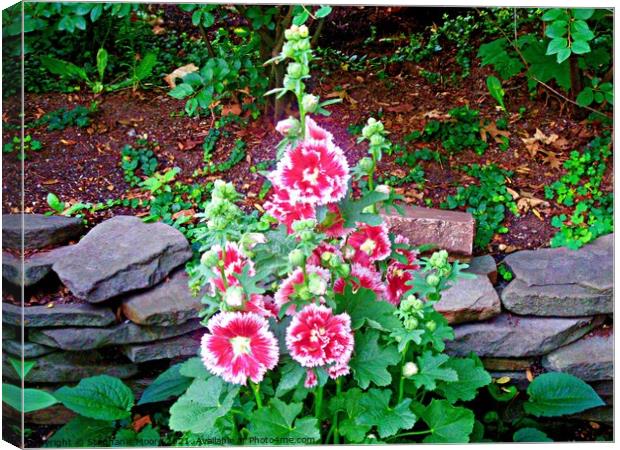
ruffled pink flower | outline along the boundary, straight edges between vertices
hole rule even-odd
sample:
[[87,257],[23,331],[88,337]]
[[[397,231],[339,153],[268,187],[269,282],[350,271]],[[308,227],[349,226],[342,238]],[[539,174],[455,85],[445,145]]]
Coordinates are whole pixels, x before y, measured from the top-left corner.
[[[284,306],[292,301],[292,296],[295,292],[297,288],[304,284],[304,276],[301,268],[297,268],[283,281],[280,287],[274,296],[275,303],[279,311]],[[306,270],[308,274],[315,273],[319,275],[328,283],[330,279],[330,272],[322,267],[310,265],[306,265]],[[294,315],[296,311],[296,304],[291,304],[287,307],[286,314],[289,315]]]
[[[234,274],[242,274],[244,266],[249,265],[249,274],[254,276],[255,272],[253,262],[245,255],[240,247],[235,242],[227,242],[225,248],[225,253],[220,245],[213,246],[212,250],[217,253],[219,261],[224,261],[224,272],[228,286],[240,286],[239,281]],[[213,269],[217,276],[209,280],[212,288],[225,292],[226,289],[222,278],[217,267]]]
[[373,262],[386,259],[391,253],[391,244],[389,239],[389,235],[387,227],[384,223],[378,226],[372,226],[358,222],[358,229],[349,236],[347,242],[355,251],[354,261],[365,264],[369,261]]
[[292,225],[295,221],[315,218],[315,207],[309,203],[293,202],[286,190],[275,188],[270,200],[263,204],[265,211],[287,227],[287,232],[292,233]]
[[332,366],[330,366],[327,370],[329,377],[333,379],[336,379],[341,376],[345,376],[349,374],[350,372],[350,367],[347,362],[346,364],[336,364]]
[[273,300],[266,299],[263,295],[257,294],[252,294],[249,299],[245,304],[244,311],[249,312],[255,313],[263,317],[275,317],[276,313],[273,307]]
[[286,344],[292,358],[303,366],[309,368],[330,365],[347,365],[351,357],[354,345],[354,340],[350,325],[350,316],[345,313],[334,315],[331,309],[323,305],[309,304],[302,309],[298,314],[294,316],[286,332]]
[[[409,249],[396,249],[396,253],[398,253],[407,259],[406,263],[395,260],[391,262],[388,266],[386,274],[386,284],[387,282],[386,296],[389,302],[395,305],[399,304],[404,293],[411,289],[411,285],[406,284],[413,279],[413,275],[411,271],[419,270],[420,266],[417,263],[417,252]],[[396,237],[395,242],[408,244],[409,240],[399,235]]]
[[381,273],[368,266],[357,263],[353,263],[351,267],[350,279],[339,278],[334,284],[334,292],[341,294],[344,293],[346,284],[350,283],[354,292],[361,288],[365,288],[373,291],[377,295],[377,299],[383,299],[386,293],[386,289],[381,279]]
[[210,319],[207,325],[209,332],[202,337],[201,344],[201,357],[206,368],[212,373],[231,383],[245,385],[248,379],[255,383],[260,383],[267,371],[272,369],[276,366],[279,356],[279,349],[277,341],[273,334],[269,329],[267,320],[254,313],[232,312],[221,312]]
[[313,369],[307,369],[305,383],[304,381],[304,385],[307,389],[314,388],[318,383],[318,379]]
[[352,228],[344,228],[344,219],[336,203],[331,203],[327,205],[328,212],[325,220],[318,228],[330,238],[339,238],[345,236],[353,230]]
[[341,149],[329,140],[321,140],[307,139],[288,149],[269,178],[273,185],[279,189],[288,191],[289,199],[292,203],[309,203],[313,205],[322,205],[342,199],[346,193],[348,180],[350,176],[348,163]]
[[335,255],[340,258],[342,258],[342,253],[338,248],[333,245],[323,242],[321,242],[313,251],[306,261],[307,265],[320,266],[325,266],[325,265],[322,259],[322,255],[327,252],[331,253]]

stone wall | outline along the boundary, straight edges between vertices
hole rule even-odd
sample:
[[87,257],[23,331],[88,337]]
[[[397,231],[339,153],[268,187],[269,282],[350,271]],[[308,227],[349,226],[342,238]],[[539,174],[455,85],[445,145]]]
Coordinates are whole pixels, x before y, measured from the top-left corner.
[[[164,224],[145,224],[135,217],[119,216],[97,225],[76,244],[25,256],[24,282],[28,290],[50,280],[60,280],[70,293],[61,300],[24,308],[22,321],[22,308],[3,301],[3,368],[5,379],[17,381],[17,375],[8,362],[8,355],[19,355],[22,350],[20,339],[22,324],[25,338],[23,349],[25,358],[37,358],[37,364],[28,376],[28,383],[40,386],[74,383],[84,377],[105,373],[123,378],[138,389],[172,360],[196,355],[202,333],[197,314],[201,307],[200,301],[190,294],[183,265],[191,256],[189,244],[179,232]],[[516,277],[510,283],[498,282],[496,261],[489,255],[471,259],[469,270],[476,278],[461,280],[445,292],[437,308],[454,326],[456,339],[448,344],[447,351],[457,356],[476,352],[494,377],[508,376],[521,388],[527,387],[528,379],[544,371],[561,371],[573,374],[592,384],[606,401],[612,402],[613,348],[613,235],[608,235],[576,251],[564,249],[544,249],[514,252],[503,260]],[[77,237],[82,231],[74,219],[26,216],[26,236],[37,234],[36,247],[44,249]],[[9,251],[3,251],[3,278],[14,285],[21,282],[20,257]],[[443,233],[460,255],[471,253],[471,242],[457,243],[452,235]],[[30,416],[33,421],[65,420],[67,414],[51,414],[47,411]],[[15,222],[5,218],[3,229],[5,247],[16,246],[15,234],[4,229]],[[403,222],[399,227],[416,242],[415,228]],[[593,412],[599,420],[610,420],[609,407]],[[450,215],[436,219],[469,223],[469,219]],[[450,224],[439,224],[436,229],[450,229]],[[434,219],[424,216],[425,223]]]

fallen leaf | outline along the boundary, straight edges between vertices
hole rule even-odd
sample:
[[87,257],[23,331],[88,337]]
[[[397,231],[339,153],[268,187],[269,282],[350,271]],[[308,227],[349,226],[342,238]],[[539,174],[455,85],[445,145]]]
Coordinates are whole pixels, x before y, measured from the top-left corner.
[[386,108],[386,111],[390,112],[399,113],[404,113],[409,112],[413,110],[413,105],[408,103],[400,103]]
[[185,65],[176,69],[172,72],[164,77],[164,81],[168,84],[170,88],[176,87],[176,79],[181,79],[188,74],[198,71],[199,69],[195,64],[191,63],[186,65]]
[[194,216],[196,212],[195,211],[194,209],[189,209],[185,210],[182,210],[172,215],[172,218],[176,220],[178,218],[184,216],[190,217]]
[[509,138],[511,133],[506,130],[501,130],[497,129],[495,122],[491,122],[485,126],[481,127],[480,131],[481,139],[485,142],[487,142],[487,133],[498,143],[500,144],[504,142],[504,138]]
[[549,165],[551,169],[560,169],[562,166],[562,162],[557,158],[557,154],[553,152],[549,151],[545,152],[545,156],[543,157],[542,162]]
[[135,432],[139,432],[142,428],[149,424],[152,424],[152,422],[149,414],[145,416],[136,418],[133,422],[132,424],[132,428],[133,428]]
[[237,115],[237,116],[241,114],[242,113],[242,109],[240,105],[236,103],[228,105],[223,105],[222,110],[222,116],[225,116],[229,114]]
[[534,378],[534,377],[530,368],[527,368],[526,371],[526,376],[529,382],[532,382]]
[[48,179],[50,180],[45,180],[41,182],[41,184],[46,185],[51,185],[56,184],[61,180],[55,179]]
[[60,139],[60,142],[65,145],[72,146],[77,144],[77,142],[73,140],[70,140]]
[[505,376],[498,378],[496,381],[497,384],[505,384],[509,382],[510,382],[511,378],[507,376]]

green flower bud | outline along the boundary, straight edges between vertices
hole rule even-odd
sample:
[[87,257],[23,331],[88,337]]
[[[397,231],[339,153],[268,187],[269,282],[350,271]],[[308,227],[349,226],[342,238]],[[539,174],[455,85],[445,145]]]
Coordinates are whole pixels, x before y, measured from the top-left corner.
[[322,262],[329,265],[329,264],[335,256],[335,254],[331,252],[327,251],[321,254],[321,258]]
[[440,282],[440,278],[435,274],[429,274],[428,276],[427,274],[426,280],[427,284],[432,287],[436,287],[439,283]]
[[430,321],[426,323],[426,327],[430,332],[434,332],[435,331],[437,327],[437,323],[436,322],[431,320],[432,321]]
[[214,267],[217,265],[219,258],[216,252],[212,250],[210,250],[206,252],[201,256],[201,264],[209,268]]
[[302,106],[306,112],[311,113],[315,113],[318,108],[319,99],[318,97],[311,94],[304,94],[302,100]]
[[338,275],[344,278],[347,278],[350,274],[350,265],[346,264],[343,263],[336,267],[336,271]]
[[293,249],[289,254],[288,260],[292,267],[298,267],[302,266],[305,262],[306,258],[303,252],[299,249]]
[[327,290],[327,284],[325,280],[317,274],[313,273],[314,274],[309,274],[308,279],[309,277],[308,284],[308,289],[312,294],[320,296],[325,294]]
[[373,134],[370,138],[370,145],[375,146],[380,146],[384,144],[385,140],[385,139],[382,135],[378,134]]
[[297,49],[301,51],[305,51],[310,50],[311,46],[310,40],[307,38],[303,39],[302,39],[297,42]]
[[445,266],[448,262],[448,255],[447,251],[443,250],[433,253],[429,261],[430,265],[434,268],[441,268]]
[[410,378],[415,375],[419,372],[418,366],[413,362],[408,362],[403,366],[402,373],[405,378]]
[[313,294],[309,291],[308,287],[304,286],[302,286],[299,291],[298,293],[301,299],[307,301],[313,298]]
[[376,186],[375,191],[386,195],[390,195],[391,191],[391,187],[387,185],[384,184]]
[[374,163],[372,159],[368,157],[365,157],[360,160],[358,164],[360,168],[363,172],[368,174],[372,172],[374,168]]
[[410,331],[415,329],[417,328],[419,324],[418,320],[414,317],[406,317],[403,324],[406,330]]
[[303,75],[303,67],[302,65],[298,63],[293,62],[288,64],[287,68],[287,72],[290,77],[296,79],[300,79]]
[[310,241],[313,239],[314,235],[313,231],[309,230],[305,230],[300,233],[299,234],[300,239],[303,241]]
[[[292,42],[287,42],[283,44],[282,50],[282,54],[287,58],[293,58],[295,54],[295,47]],[[286,29],[285,34],[289,31],[287,30]]]
[[314,230],[314,229],[316,225],[316,221],[313,219],[307,219],[305,220],[298,220],[293,222],[292,227],[293,231],[297,233],[298,233],[305,230]]
[[305,25],[301,25],[298,30],[298,33],[301,38],[307,38],[309,34],[309,31],[307,26]]

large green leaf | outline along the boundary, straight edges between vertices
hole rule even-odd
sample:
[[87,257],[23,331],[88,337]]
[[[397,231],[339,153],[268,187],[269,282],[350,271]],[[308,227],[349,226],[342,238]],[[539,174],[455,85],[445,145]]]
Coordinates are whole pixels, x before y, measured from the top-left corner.
[[135,70],[134,77],[135,79],[140,81],[148,77],[152,72],[157,62],[157,59],[155,53],[149,52],[144,57],[136,68]]
[[192,378],[187,377],[180,374],[181,364],[176,364],[171,367],[162,373],[145,389],[140,398],[138,405],[163,401],[173,397],[179,396],[185,392],[192,382]]
[[372,426],[376,426],[379,433],[380,437],[384,438],[395,434],[401,429],[406,430],[412,428],[416,421],[416,417],[410,409],[411,399],[406,399],[392,408],[389,403],[392,391],[388,390],[370,389],[360,400],[360,404],[362,411],[358,416],[357,423],[361,425]]
[[373,425],[358,424],[357,419],[364,410],[361,404],[361,399],[365,394],[358,388],[353,388],[347,390],[343,395],[332,397],[330,401],[329,408],[332,413],[341,412],[346,413],[346,417],[339,424],[339,429],[342,435],[351,443],[359,443],[363,441]]
[[190,84],[185,83],[181,83],[172,89],[168,94],[169,95],[174,98],[179,99],[183,99],[190,95],[194,93],[194,90]]
[[417,374],[411,377],[417,388],[423,387],[430,391],[435,390],[437,381],[456,382],[458,378],[457,372],[453,369],[444,364],[449,360],[449,356],[445,354],[436,354],[435,356],[431,350],[426,351],[418,358],[417,363],[419,370]]
[[433,399],[429,405],[422,412],[421,417],[431,430],[431,434],[423,440],[427,443],[465,443],[469,442],[469,436],[472,432],[474,424],[474,415],[472,411],[466,408],[452,406],[448,401]]
[[387,386],[392,380],[391,374],[388,372],[387,367],[397,364],[400,360],[400,356],[395,345],[379,345],[378,341],[379,337],[379,332],[375,330],[369,330],[365,333],[358,332],[355,336],[355,347],[354,354],[350,364],[354,374],[354,378],[362,389],[366,389],[371,382],[379,386]]
[[[267,440],[263,442],[258,443],[266,445],[283,444],[293,445],[298,442],[294,439],[307,439],[316,440],[320,439],[320,433],[318,427],[318,422],[316,418],[312,417],[297,418],[303,407],[302,403],[295,403],[287,404],[276,398],[272,398],[268,407],[264,407],[255,411],[250,418],[249,432],[251,437]],[[289,442],[290,438],[294,442]]]
[[354,293],[351,284],[346,284],[344,294],[336,294],[337,313],[347,312],[351,318],[351,325],[354,330],[359,329],[364,323],[368,323],[371,327],[386,331],[392,330],[400,326],[400,321],[394,314],[396,308],[388,302],[376,300],[376,294],[369,289],[361,288]]
[[169,425],[172,430],[179,431],[189,431],[193,433],[203,433],[212,428],[216,420],[229,412],[240,387],[224,382],[220,377],[212,377],[207,380],[198,378],[193,381],[186,393],[177,400],[171,408]]
[[206,368],[200,357],[193,357],[180,364],[179,374],[185,377],[193,378],[209,379],[212,375]]
[[113,422],[97,420],[79,416],[69,422],[61,428],[45,443],[45,447],[49,448],[86,447],[108,447],[112,439],[115,428]]
[[354,199],[349,196],[345,197],[339,204],[339,209],[344,221],[343,226],[346,228],[355,227],[357,222],[362,222],[376,227],[382,223],[382,218],[377,214],[366,212],[363,211],[370,206],[388,199],[389,195],[377,191],[373,191],[366,194],[361,199]]
[[442,393],[450,403],[454,403],[459,400],[468,401],[475,399],[478,389],[491,383],[492,378],[482,365],[477,363],[474,359],[468,358],[458,358],[452,357],[445,363],[444,367],[455,370],[458,376],[458,380],[449,382],[442,381],[437,384],[437,392]]
[[[26,413],[43,409],[58,403],[58,400],[50,393],[38,389],[26,388],[22,390],[19,386],[3,383],[2,386],[2,401],[6,403],[15,409],[20,412]],[[23,404],[22,401],[22,391],[23,393]]]
[[120,379],[106,375],[100,375],[81,380],[77,386],[72,388],[66,386],[57,390],[54,395],[65,406],[83,416],[101,420],[116,420],[130,417],[130,411],[134,404],[134,397],[132,391]]
[[293,361],[290,361],[282,366],[281,373],[282,375],[275,392],[276,397],[281,397],[299,386],[305,378],[306,374],[306,370],[297,363]]
[[478,52],[478,56],[481,60],[481,65],[492,65],[493,67],[504,80],[506,80],[516,75],[522,71],[524,67],[520,59],[515,55],[509,51],[509,45],[507,39],[501,38],[481,45]]
[[556,58],[550,55],[546,55],[546,50],[545,43],[530,35],[525,35],[520,41],[524,47],[521,50],[522,55],[530,65],[528,75],[534,77],[543,82],[547,82],[554,79],[560,86],[566,90],[570,89],[570,70],[568,62],[557,63]]
[[528,427],[522,428],[515,432],[513,436],[513,442],[529,442],[531,443],[536,442],[553,442],[553,440],[547,436],[547,434],[535,428]]
[[84,69],[81,68],[71,63],[51,57],[45,55],[40,57],[41,64],[48,70],[53,74],[71,78],[80,78],[86,81],[90,81]]
[[560,416],[579,412],[605,404],[591,386],[573,375],[557,372],[543,374],[534,379],[528,387],[527,391],[529,398],[524,407],[527,413],[537,416]]

